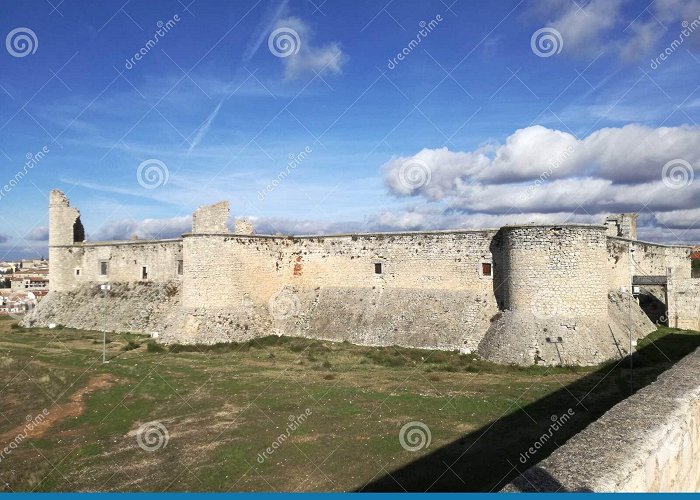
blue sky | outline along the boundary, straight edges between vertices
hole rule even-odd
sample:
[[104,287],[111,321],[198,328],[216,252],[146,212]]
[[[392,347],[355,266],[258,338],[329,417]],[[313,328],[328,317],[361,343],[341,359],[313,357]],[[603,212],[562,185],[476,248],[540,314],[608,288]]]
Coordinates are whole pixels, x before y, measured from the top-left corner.
[[[190,213],[200,205],[229,199],[233,215],[251,217],[260,232],[306,233],[498,226],[515,222],[569,221],[601,222],[607,212],[640,211],[640,234],[646,239],[671,242],[700,241],[699,179],[694,178],[700,159],[700,26],[700,1],[551,0],[487,2],[336,2],[313,0],[222,2],[199,0],[137,2],[34,0],[3,4],[0,65],[0,187],[0,259],[46,255],[47,192],[59,187],[81,211],[89,239],[171,236],[187,231]],[[28,156],[49,151],[10,187]],[[165,177],[137,178],[140,170]],[[302,158],[290,168],[290,157]]]

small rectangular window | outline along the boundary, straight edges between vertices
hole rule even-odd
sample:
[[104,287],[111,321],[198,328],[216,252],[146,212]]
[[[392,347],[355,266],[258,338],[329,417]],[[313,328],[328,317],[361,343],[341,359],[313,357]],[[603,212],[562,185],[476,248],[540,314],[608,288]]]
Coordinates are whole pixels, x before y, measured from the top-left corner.
[[383,273],[383,264],[378,262],[374,264],[374,273],[378,275],[384,274]]
[[100,261],[99,266],[99,274],[102,276],[106,276],[108,273],[108,262],[106,261]]
[[75,276],[80,276],[80,269],[75,269]]
[[184,260],[178,260],[177,265],[177,273],[178,275],[182,275],[184,270],[183,261]]
[[482,265],[482,275],[486,277],[491,276],[492,274],[492,264],[488,262],[483,262]]
[[142,269],[141,278],[144,280],[148,279],[148,268],[145,266],[143,266]]

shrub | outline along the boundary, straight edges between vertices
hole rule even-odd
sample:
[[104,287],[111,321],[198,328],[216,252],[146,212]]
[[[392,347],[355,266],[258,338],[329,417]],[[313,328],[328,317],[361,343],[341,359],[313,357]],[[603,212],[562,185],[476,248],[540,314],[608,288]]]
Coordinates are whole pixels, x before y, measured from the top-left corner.
[[147,343],[147,352],[154,353],[160,353],[165,352],[165,348],[156,342],[150,339]]
[[128,351],[136,349],[140,347],[142,345],[137,342],[133,340],[128,340],[127,344],[123,347],[122,346],[122,351]]

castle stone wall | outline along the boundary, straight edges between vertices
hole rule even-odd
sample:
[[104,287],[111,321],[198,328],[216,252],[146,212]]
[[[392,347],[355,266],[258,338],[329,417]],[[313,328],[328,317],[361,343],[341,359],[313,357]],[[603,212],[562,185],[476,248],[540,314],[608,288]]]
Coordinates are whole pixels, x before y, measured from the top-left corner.
[[[330,287],[468,290],[493,295],[493,279],[480,275],[481,263],[491,263],[490,243],[496,231],[476,231],[472,232],[428,233],[408,233],[291,238],[232,235],[187,235],[184,239],[184,252],[192,266],[187,266],[185,274],[184,307],[227,307],[238,304],[246,295],[255,301],[266,302],[284,287],[311,288]],[[200,291],[210,286],[216,293],[203,297]],[[381,273],[375,273],[375,264],[382,264]]]
[[[250,221],[236,221],[236,232],[229,232],[229,202],[200,207],[193,215],[193,232],[174,240],[85,242],[79,213],[60,191],[53,191],[49,208],[50,234],[51,296],[27,318],[27,323],[45,324],[53,314],[71,322],[67,326],[102,324],[104,329],[157,328],[163,342],[204,343],[239,341],[274,334],[348,341],[360,344],[402,346],[475,352],[487,359],[504,363],[593,364],[622,355],[619,339],[628,334],[629,310],[634,312],[633,336],[640,337],[654,328],[638,307],[619,291],[630,286],[633,274],[668,275],[674,288],[672,309],[680,324],[694,324],[697,283],[691,282],[688,248],[646,244],[605,233],[633,234],[635,218],[630,214],[608,219],[607,226],[573,224],[508,226],[498,230],[438,231],[297,237],[255,235]],[[151,285],[178,292],[151,321],[141,321],[122,312],[141,300]],[[94,317],[95,308],[80,308],[80,318],[71,313],[80,299],[93,300],[95,290],[109,292],[107,285],[121,293],[114,317]],[[103,306],[119,297],[109,294],[101,297]],[[59,314],[63,303],[70,311]]]
[[[102,284],[112,283],[147,282],[164,283],[182,278],[178,273],[178,261],[183,261],[181,240],[158,240],[156,241],[128,241],[104,243],[84,243],[68,247],[50,247],[51,276],[49,289],[59,291],[72,290],[83,285],[95,283]],[[101,262],[106,262],[107,274],[101,274]],[[145,266],[147,275],[144,279],[142,272]]]
[[[491,264],[490,244],[496,230],[481,231],[355,235],[292,238],[236,235],[186,235],[182,244],[188,264],[185,269],[182,306],[198,318],[194,320],[199,326],[218,313],[243,329],[242,335],[254,336],[274,333],[325,338],[374,345],[392,344],[421,347],[474,350],[491,317],[497,312],[491,276],[484,276],[482,264]],[[213,331],[213,337],[200,336],[199,341],[222,340],[222,334]]]
[[683,329],[700,330],[700,279],[696,278],[673,278],[669,280],[668,289],[669,302],[668,307],[668,316],[669,326]]

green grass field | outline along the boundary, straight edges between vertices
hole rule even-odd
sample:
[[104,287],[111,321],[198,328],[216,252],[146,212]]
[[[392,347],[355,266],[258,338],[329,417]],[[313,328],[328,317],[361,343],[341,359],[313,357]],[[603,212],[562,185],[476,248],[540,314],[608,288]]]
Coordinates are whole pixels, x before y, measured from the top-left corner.
[[[502,367],[453,353],[397,348],[374,348],[299,339],[270,337],[238,345],[163,349],[138,335],[108,335],[108,364],[102,364],[102,333],[59,328],[24,330],[6,318],[0,320],[0,491],[186,491],[471,490],[489,491],[501,487],[518,472],[534,464],[617,402],[653,380],[668,367],[700,345],[700,334],[661,328],[642,343],[631,373],[627,360],[593,368]],[[518,457],[549,427],[552,418],[570,409],[576,414],[556,435],[550,447],[522,464]],[[411,421],[420,421],[430,430],[431,444],[417,451],[406,451],[398,440],[401,427]],[[159,440],[152,442],[139,429],[153,420],[160,423]],[[45,409],[46,420],[29,431],[26,423]],[[289,423],[302,414],[306,416],[286,437]]]

